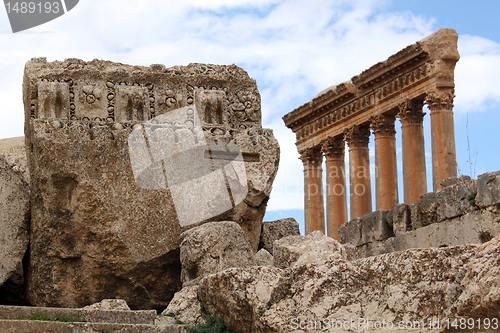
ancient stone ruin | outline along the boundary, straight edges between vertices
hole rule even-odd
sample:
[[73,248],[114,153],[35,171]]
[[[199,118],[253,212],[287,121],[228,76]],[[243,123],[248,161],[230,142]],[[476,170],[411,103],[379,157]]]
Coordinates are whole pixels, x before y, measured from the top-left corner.
[[344,152],[345,141],[349,145],[350,195],[350,218],[354,219],[372,212],[372,200],[368,143],[371,128],[375,136],[376,186],[376,209],[391,210],[399,203],[398,189],[395,132],[394,125],[396,116],[402,121],[402,132],[404,191],[404,203],[409,205],[417,202],[420,196],[427,193],[423,125],[423,105],[427,104],[431,112],[433,183],[435,192],[441,189],[440,181],[457,175],[453,117],[454,81],[454,67],[459,58],[457,47],[458,34],[453,29],[442,29],[412,45],[354,77],[349,81],[326,89],[309,102],[284,116],[283,121],[296,135],[297,147],[304,165],[305,197],[305,223],[306,233],[316,230],[325,231],[323,198],[322,167],[323,153],[326,159],[326,203],[328,235],[339,240],[338,231],[343,223],[347,222],[347,206]]
[[42,57],[26,63],[23,86],[25,110],[26,149],[31,181],[31,217],[29,263],[26,275],[29,301],[36,306],[78,307],[94,303],[106,298],[123,298],[133,308],[149,309],[165,307],[181,285],[181,268],[179,258],[180,233],[205,221],[234,221],[241,226],[253,251],[257,251],[265,207],[279,163],[279,146],[270,129],[261,128],[260,96],[255,82],[240,67],[197,64],[167,68],[163,65],[133,66],[97,60],[86,62],[76,59],[48,62]]

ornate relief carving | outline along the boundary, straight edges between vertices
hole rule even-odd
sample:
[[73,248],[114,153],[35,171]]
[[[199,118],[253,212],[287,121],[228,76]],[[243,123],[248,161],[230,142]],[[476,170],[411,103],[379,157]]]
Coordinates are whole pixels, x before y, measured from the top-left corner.
[[453,107],[453,101],[455,96],[453,88],[452,90],[436,91],[432,91],[427,94],[425,104],[427,104],[431,112],[436,111],[452,111]]
[[344,137],[348,144],[349,148],[367,148],[369,143],[370,129],[368,126],[361,126],[355,125],[345,130]]
[[314,147],[312,148],[308,148],[300,152],[299,151],[300,156],[299,158],[303,163],[305,168],[306,167],[321,167],[322,160],[323,156],[322,157],[321,149]]
[[107,113],[108,111],[108,119],[115,121],[116,119],[114,111],[115,111],[115,85],[113,82],[109,81],[106,84],[107,90],[107,94],[106,98],[108,102]]
[[426,113],[423,112],[423,101],[413,100],[407,100],[399,105],[399,112],[396,116],[400,118],[402,125],[411,124],[422,124],[423,118]]
[[383,114],[375,116],[370,119],[370,125],[376,137],[379,136],[394,136],[396,132],[395,129],[395,116],[392,116]]
[[344,159],[345,149],[345,142],[343,138],[344,137],[338,136],[340,137],[330,137],[323,142],[322,145],[322,151],[327,159]]

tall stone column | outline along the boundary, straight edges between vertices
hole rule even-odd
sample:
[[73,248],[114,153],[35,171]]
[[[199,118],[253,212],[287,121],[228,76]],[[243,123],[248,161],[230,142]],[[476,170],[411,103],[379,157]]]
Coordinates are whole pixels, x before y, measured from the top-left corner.
[[440,182],[444,179],[457,176],[457,167],[455,141],[453,111],[453,106],[454,92],[452,88],[447,90],[433,91],[427,95],[426,102],[431,112],[432,153],[433,175],[433,190],[437,191],[441,189]]
[[345,140],[347,141],[349,148],[350,191],[350,216],[351,220],[356,217],[360,217],[371,212],[372,210],[370,172],[369,149],[368,147],[370,132],[369,126],[356,126],[356,125],[345,131]]
[[376,191],[376,210],[392,210],[395,205],[399,203],[398,194],[397,163],[396,152],[395,125],[395,116],[383,114],[373,117],[371,121],[371,128],[373,129],[375,137],[375,159],[376,167],[375,171]]
[[304,207],[305,215],[305,231],[306,235],[315,230],[319,230],[325,233],[325,224],[323,198],[322,175],[322,154],[320,149],[316,148],[309,148],[302,152],[300,158],[304,165],[304,195],[305,203]]
[[342,137],[336,137],[334,138],[329,138],[322,144],[322,149],[326,159],[326,193],[327,197],[326,201],[327,221],[327,235],[332,238],[339,240],[339,236],[338,231],[342,225],[344,223],[348,220],[347,209],[347,201],[346,192],[347,194],[345,175],[345,163],[344,159],[345,147],[345,143]]
[[407,205],[418,202],[419,195],[427,193],[426,167],[425,162],[425,147],[424,142],[423,119],[425,114],[422,110],[423,106],[423,101],[415,101],[409,100],[399,106],[400,111],[398,114],[402,124],[403,169],[404,189],[404,201]]

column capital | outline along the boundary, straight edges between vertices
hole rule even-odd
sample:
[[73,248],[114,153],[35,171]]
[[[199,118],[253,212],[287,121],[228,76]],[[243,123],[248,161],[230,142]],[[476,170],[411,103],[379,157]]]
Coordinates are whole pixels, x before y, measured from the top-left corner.
[[310,167],[308,168],[321,167],[322,161],[322,157],[321,149],[314,147],[310,147],[312,148],[307,148],[301,151],[299,151],[300,156],[299,158],[303,163],[305,168]]
[[454,93],[454,89],[447,89],[443,90],[434,90],[427,93],[425,104],[427,105],[431,111],[431,113],[437,111],[452,111],[453,107],[453,101],[455,96]]
[[338,137],[330,137],[323,141],[322,144],[322,151],[324,154],[327,160],[335,159],[340,160],[344,160],[345,147],[345,143],[343,138],[340,136],[336,136]]
[[375,137],[386,136],[394,137],[396,132],[395,129],[395,116],[391,115],[380,114],[380,115],[375,116],[370,119],[370,125],[375,135]]
[[399,105],[399,112],[396,116],[400,118],[402,125],[415,124],[422,124],[423,118],[426,113],[423,112],[423,101],[415,100],[411,100],[407,99],[407,100],[400,104]]
[[367,148],[369,143],[370,130],[369,126],[355,125],[345,130],[344,135],[346,141],[347,141],[349,148]]

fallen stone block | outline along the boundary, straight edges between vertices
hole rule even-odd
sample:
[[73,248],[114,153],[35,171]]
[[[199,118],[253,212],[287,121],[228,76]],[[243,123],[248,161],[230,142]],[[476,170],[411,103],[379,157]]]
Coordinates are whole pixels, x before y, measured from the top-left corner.
[[418,202],[418,223],[413,227],[418,228],[418,226],[426,226],[438,222],[437,215],[438,203],[436,198],[436,194],[433,192],[431,192],[420,196]]
[[341,244],[337,241],[325,235],[320,231],[316,230],[305,236],[289,236],[281,239],[275,242],[274,250],[274,266],[283,269],[290,267],[294,267],[311,263],[319,263],[333,258],[340,259],[346,259],[346,253]]
[[273,266],[273,261],[274,261],[273,257],[266,249],[262,248],[256,253],[255,258],[255,262],[257,266]]
[[495,172],[487,173],[478,176],[478,183],[477,194],[475,198],[475,204],[482,208],[486,207],[500,203],[500,171]]
[[155,309],[165,307],[176,292],[181,289],[179,252],[180,234],[191,227],[210,221],[235,221],[240,225],[255,253],[259,243],[262,220],[279,162],[279,145],[271,130],[262,128],[260,95],[255,82],[244,70],[234,65],[226,66],[203,64],[194,64],[169,68],[156,64],[149,67],[133,66],[99,60],[87,62],[77,59],[49,62],[44,58],[34,58],[26,64],[23,87],[27,154],[31,183],[31,226],[30,273],[27,282],[27,294],[31,303],[38,306],[82,307],[108,298],[121,297],[133,309]]
[[350,221],[345,222],[339,229],[339,236],[341,244],[351,244],[355,246],[361,246],[361,218],[355,218]]
[[264,222],[262,225],[262,229],[260,238],[259,249],[265,248],[272,256],[273,252],[273,246],[275,241],[288,236],[293,235],[300,235],[299,225],[294,218],[287,218],[269,222]]
[[364,244],[375,242],[382,241],[390,237],[394,236],[393,230],[389,225],[387,221],[387,215],[391,212],[384,210],[377,210],[377,211],[364,215],[361,220],[361,243]]
[[29,227],[29,187],[22,179],[19,173],[13,170],[10,164],[9,164],[0,156],[0,264],[0,285],[7,281],[11,276],[19,267],[26,252],[29,241],[29,237],[28,233]]
[[437,218],[438,222],[462,215],[475,209],[475,206],[471,199],[475,192],[477,193],[477,180],[470,180],[465,182],[461,182],[447,187],[435,193],[437,208]]
[[225,221],[223,222],[212,222],[187,230],[181,234],[182,241],[180,245],[180,259],[182,267],[181,278],[184,286],[191,285],[204,276],[218,272],[233,267],[250,267],[255,265],[254,255],[245,234],[241,228],[237,223]]
[[411,214],[410,207],[405,204],[397,204],[393,209],[388,215],[388,222],[389,220],[389,216],[392,220],[392,227],[394,235],[396,236],[411,230]]

